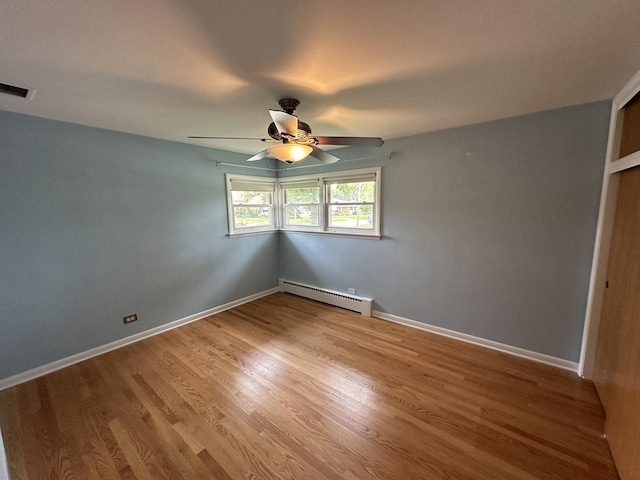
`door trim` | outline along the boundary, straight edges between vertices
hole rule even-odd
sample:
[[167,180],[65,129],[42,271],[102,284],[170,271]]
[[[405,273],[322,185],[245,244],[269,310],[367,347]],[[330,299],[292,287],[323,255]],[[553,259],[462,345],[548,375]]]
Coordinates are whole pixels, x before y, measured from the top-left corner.
[[640,165],[640,153],[636,152],[620,159],[616,158],[620,150],[620,141],[623,124],[623,113],[622,109],[640,90],[640,71],[638,71],[615,97],[612,102],[611,116],[599,211],[585,318],[582,343],[578,368],[578,374],[582,377],[592,379],[594,369],[596,348],[606,280],[608,262],[616,208],[619,178],[619,173],[626,170]]

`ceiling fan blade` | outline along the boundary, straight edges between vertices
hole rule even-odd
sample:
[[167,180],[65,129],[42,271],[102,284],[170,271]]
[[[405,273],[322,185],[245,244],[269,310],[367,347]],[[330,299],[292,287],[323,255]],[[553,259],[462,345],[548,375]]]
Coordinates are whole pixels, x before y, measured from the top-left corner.
[[261,138],[255,137],[230,137],[208,136],[189,136],[186,138],[197,139],[207,139],[230,140],[249,140],[268,141],[268,139]]
[[293,137],[297,136],[298,130],[298,118],[285,112],[273,110],[268,110],[278,130],[281,134],[285,134],[289,135]]
[[255,161],[260,160],[270,155],[270,153],[267,148],[257,154],[246,160],[249,161]]
[[312,151],[309,156],[317,159],[326,164],[336,163],[339,159],[339,158],[314,146],[311,145]]
[[319,145],[340,145],[363,146],[379,147],[383,145],[385,141],[381,138],[375,137],[352,137],[330,136],[314,136],[312,137],[315,138]]

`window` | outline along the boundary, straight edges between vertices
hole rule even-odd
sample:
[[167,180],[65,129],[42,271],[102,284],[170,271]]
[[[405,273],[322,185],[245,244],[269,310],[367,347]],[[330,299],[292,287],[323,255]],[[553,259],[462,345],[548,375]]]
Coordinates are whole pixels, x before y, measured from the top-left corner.
[[303,229],[310,227],[316,230],[320,225],[320,188],[319,179],[308,181],[297,181],[280,183],[280,188],[282,193],[283,215],[283,228],[287,228],[294,229],[298,228]]
[[328,228],[333,231],[364,230],[374,230],[375,219],[374,214],[376,191],[376,175],[368,175],[361,178],[348,177],[339,179],[325,179],[325,187],[327,192],[328,216]]
[[227,188],[230,235],[276,230],[281,230],[380,238],[380,180],[381,168],[366,169],[302,176],[294,176],[278,179],[227,174]]
[[259,177],[251,177],[231,175],[227,175],[227,198],[230,234],[247,233],[274,230],[275,226],[274,204],[275,188],[275,179]]

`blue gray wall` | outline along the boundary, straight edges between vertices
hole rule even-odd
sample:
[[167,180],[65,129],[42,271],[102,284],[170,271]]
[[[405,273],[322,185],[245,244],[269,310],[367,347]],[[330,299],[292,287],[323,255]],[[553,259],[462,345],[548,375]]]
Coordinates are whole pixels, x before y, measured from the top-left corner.
[[[245,156],[0,111],[0,379],[154,327],[277,286],[277,234],[228,239],[224,170],[244,171],[235,167],[216,167],[215,161],[244,161]],[[139,321],[125,326],[121,317],[137,312]]]
[[[0,111],[0,379],[276,286],[277,276],[339,290],[355,287],[359,294],[375,298],[375,308],[385,312],[574,361],[578,358],[596,222],[609,116],[609,102],[602,102],[389,141],[381,151],[397,153],[392,158],[346,161],[331,167],[336,170],[383,165],[383,239],[379,241],[288,233],[227,238],[224,172],[255,173],[241,168],[215,166],[216,161],[243,163],[246,156],[9,113]],[[338,151],[347,160],[380,152],[350,149]],[[137,312],[139,321],[124,327],[121,317]],[[293,174],[313,173],[313,168],[289,171]]]
[[[286,233],[280,241],[280,277],[342,291],[352,286],[361,295],[374,298],[376,310],[573,361],[578,361],[585,311],[609,121],[610,102],[599,102],[389,141],[383,148],[387,152],[398,152],[391,159],[345,162],[334,169],[382,165],[382,188],[383,240],[377,241]],[[371,155],[367,152],[347,152],[353,157]],[[311,173],[308,169],[290,173]]]

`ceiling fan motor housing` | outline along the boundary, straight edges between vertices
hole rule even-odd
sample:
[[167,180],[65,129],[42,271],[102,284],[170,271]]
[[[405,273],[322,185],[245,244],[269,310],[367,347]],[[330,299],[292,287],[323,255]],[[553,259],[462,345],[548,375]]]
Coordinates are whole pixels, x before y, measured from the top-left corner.
[[[275,140],[281,141],[283,138],[273,121],[268,127],[268,135]],[[310,126],[304,122],[298,120],[298,130],[305,132],[307,136],[311,135],[312,131]]]

